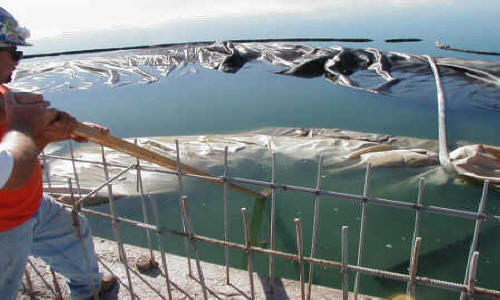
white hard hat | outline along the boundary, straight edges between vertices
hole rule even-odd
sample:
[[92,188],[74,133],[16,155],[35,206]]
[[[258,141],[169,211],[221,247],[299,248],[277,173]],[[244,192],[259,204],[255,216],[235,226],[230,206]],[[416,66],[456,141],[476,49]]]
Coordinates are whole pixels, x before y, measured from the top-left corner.
[[0,47],[10,46],[14,45],[19,46],[31,46],[31,44],[27,43],[26,40],[30,35],[29,30],[25,28],[20,26],[15,18],[8,12],[4,9],[0,7]]

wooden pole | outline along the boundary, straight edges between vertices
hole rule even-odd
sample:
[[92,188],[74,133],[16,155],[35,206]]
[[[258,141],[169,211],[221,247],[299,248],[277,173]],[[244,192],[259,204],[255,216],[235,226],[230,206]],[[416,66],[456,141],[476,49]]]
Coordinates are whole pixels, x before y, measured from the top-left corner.
[[[151,162],[172,170],[177,170],[177,164],[176,160],[167,157],[129,142],[108,134],[103,134],[101,130],[81,123],[79,123],[78,127],[75,129],[74,134],[85,138],[89,140],[120,152],[125,153],[146,161]],[[182,164],[182,170],[186,173],[214,178],[201,178],[202,180],[222,186],[224,186],[223,182],[218,180],[216,176],[207,172]],[[228,187],[240,192],[250,195],[259,199],[267,197],[266,195],[233,183],[228,183]]]

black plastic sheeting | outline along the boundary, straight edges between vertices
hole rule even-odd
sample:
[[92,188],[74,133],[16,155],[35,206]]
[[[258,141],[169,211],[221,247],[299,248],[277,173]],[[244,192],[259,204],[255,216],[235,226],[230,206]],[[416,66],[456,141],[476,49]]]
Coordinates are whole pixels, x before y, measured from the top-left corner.
[[[146,49],[110,52],[106,53],[74,56],[64,56],[26,60],[19,66],[15,77],[14,88],[42,91],[64,89],[87,89],[96,84],[106,84],[112,86],[141,82],[150,83],[159,81],[161,77],[167,77],[171,71],[192,64],[229,73],[237,73],[246,63],[259,61],[282,67],[280,74],[309,78],[322,77],[334,84],[341,85],[370,92],[397,95],[408,93],[417,93],[423,86],[427,89],[434,84],[433,74],[426,58],[422,56],[398,52],[383,52],[374,48],[354,49],[337,46],[320,48],[302,44],[268,43],[247,43],[217,42],[209,45],[205,44],[195,45],[191,44],[169,47],[155,47]],[[500,62],[494,61],[470,60],[455,58],[436,58],[446,91],[458,95],[462,98],[483,109],[500,111],[500,101],[498,94],[500,87]]]

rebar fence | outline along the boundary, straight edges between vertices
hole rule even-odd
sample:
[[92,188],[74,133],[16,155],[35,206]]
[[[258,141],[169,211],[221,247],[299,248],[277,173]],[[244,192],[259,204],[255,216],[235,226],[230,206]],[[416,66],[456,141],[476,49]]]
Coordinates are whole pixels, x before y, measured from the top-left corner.
[[[416,285],[424,285],[461,292],[461,298],[472,298],[476,295],[484,295],[499,299],[500,291],[476,286],[479,256],[478,247],[478,239],[483,222],[500,223],[500,216],[487,214],[485,210],[488,193],[488,181],[484,182],[482,195],[477,212],[454,209],[424,204],[424,196],[425,179],[420,179],[418,197],[414,203],[379,198],[370,196],[371,165],[367,165],[363,195],[336,192],[322,189],[321,179],[322,157],[318,157],[317,180],[315,188],[282,184],[276,181],[276,153],[272,153],[271,181],[264,181],[230,176],[228,165],[228,147],[224,153],[224,173],[215,178],[223,184],[224,222],[224,240],[209,237],[196,234],[191,221],[188,199],[185,195],[180,198],[182,225],[183,230],[174,230],[160,226],[156,199],[146,194],[143,187],[142,172],[156,172],[177,176],[180,195],[184,195],[183,186],[183,178],[214,179],[198,175],[184,173],[181,167],[178,141],[176,141],[177,170],[171,170],[142,166],[138,158],[134,164],[129,165],[107,162],[104,149],[101,145],[102,161],[95,161],[75,158],[71,144],[69,157],[42,154],[42,160],[51,159],[71,160],[74,176],[68,179],[68,189],[71,195],[72,204],[62,203],[73,211],[75,215],[80,212],[110,219],[119,255],[127,276],[127,282],[119,281],[129,292],[132,299],[139,297],[134,291],[134,284],[131,273],[136,272],[128,265],[121,235],[119,223],[124,223],[145,230],[152,263],[154,260],[152,238],[156,235],[158,250],[161,255],[161,267],[167,289],[166,297],[172,300],[172,291],[175,287],[169,277],[168,266],[162,239],[165,235],[174,235],[184,238],[189,276],[194,277],[192,270],[193,259],[198,276],[197,280],[205,300],[209,298],[209,292],[204,279],[197,242],[205,242],[224,248],[225,270],[225,283],[229,284],[231,280],[229,262],[230,248],[241,250],[247,255],[248,276],[251,293],[250,298],[254,299],[254,254],[263,254],[269,257],[269,289],[273,290],[275,265],[274,258],[279,257],[298,262],[300,273],[300,293],[302,299],[310,299],[311,295],[315,266],[340,269],[343,279],[341,284],[343,299],[350,297],[357,299],[360,287],[360,274],[407,283],[407,296],[415,297]],[[459,283],[418,276],[419,250],[423,241],[419,234],[421,216],[423,212],[476,220],[463,282]],[[363,266],[363,257],[367,210],[365,209],[368,204],[373,205],[406,209],[414,211],[415,215],[409,272],[404,274]],[[270,227],[270,243],[268,248],[259,247],[251,243],[247,208],[241,208],[243,226],[244,245],[230,241],[228,184],[246,184],[270,189],[268,197],[271,202]],[[359,243],[357,249],[349,249],[348,240],[348,226],[341,226],[341,261],[328,260],[317,258],[320,200],[330,198],[341,199],[361,204]],[[275,245],[276,228],[275,224],[276,194],[278,190],[314,195],[314,214],[310,255],[305,254],[301,218],[295,218],[297,242],[297,253],[289,253],[276,250]],[[128,172],[136,172],[137,184],[140,195],[143,220],[139,221],[118,216],[114,208],[112,184]],[[82,196],[76,163],[96,164],[103,167],[105,182],[86,194]],[[109,214],[82,207],[83,203],[99,191],[107,187]],[[356,262],[348,262],[348,251],[354,251],[358,253]],[[117,174],[110,178],[108,166],[123,169]],[[44,281],[56,297],[60,291],[56,279],[54,288]],[[46,167],[45,182],[47,187],[51,188],[51,179]],[[149,220],[147,209],[148,201],[152,211],[153,221]],[[354,287],[349,286],[349,274],[354,274]],[[305,265],[309,264],[309,276],[305,276]],[[27,270],[26,277],[27,284],[31,284],[30,275]],[[101,259],[100,263],[113,274]]]

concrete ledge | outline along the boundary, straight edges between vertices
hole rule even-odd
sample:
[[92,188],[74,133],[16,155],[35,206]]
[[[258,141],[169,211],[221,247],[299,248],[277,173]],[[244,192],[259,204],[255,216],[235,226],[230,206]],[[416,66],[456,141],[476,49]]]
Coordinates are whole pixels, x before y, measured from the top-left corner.
[[[127,260],[132,270],[131,275],[134,293],[141,299],[168,299],[167,288],[162,269],[160,252],[155,251],[154,256],[160,267],[142,273],[137,270],[136,263],[140,258],[149,257],[149,250],[137,246],[125,245]],[[250,299],[250,288],[248,271],[230,268],[230,285],[225,284],[225,267],[205,262],[201,262],[203,272],[210,299]],[[192,260],[193,277],[189,277],[186,257],[169,254],[166,255],[169,276],[171,283],[173,299],[203,299],[203,293],[197,275],[195,261]],[[266,277],[254,273],[255,293],[255,299],[300,299],[300,283],[294,280],[282,279],[275,279],[275,294],[269,293],[269,283]],[[94,238],[95,248],[100,260],[110,268],[123,284],[128,285],[125,268],[119,259],[116,243],[112,241],[100,238]],[[28,263],[28,268],[34,289],[30,290],[26,287],[26,277],[23,281],[23,290],[19,294],[17,299],[30,299],[30,295],[34,295],[38,299],[55,299],[54,295],[45,285]],[[311,299],[342,299],[342,294],[340,290],[319,286],[313,286]],[[48,267],[39,258],[30,258],[45,280],[53,287],[53,281]],[[130,299],[130,293],[124,285],[119,285],[107,299]],[[64,299],[69,299],[69,295],[63,276],[56,274],[60,285]],[[361,295],[357,298],[366,300],[379,298]],[[109,272],[101,265],[101,269],[105,274]]]

